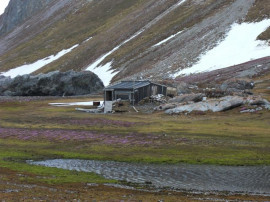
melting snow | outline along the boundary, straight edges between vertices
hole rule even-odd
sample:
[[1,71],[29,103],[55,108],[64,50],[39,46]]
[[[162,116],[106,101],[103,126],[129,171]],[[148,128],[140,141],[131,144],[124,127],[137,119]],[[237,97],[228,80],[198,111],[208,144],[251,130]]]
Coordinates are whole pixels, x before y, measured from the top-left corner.
[[216,47],[209,51],[201,55],[199,62],[190,68],[182,70],[174,75],[174,77],[181,75],[188,75],[188,74],[214,70],[223,68],[246,62],[252,60],[268,56],[270,56],[270,47],[267,43],[262,41],[256,40],[257,36],[267,29],[270,25],[270,19],[267,19],[260,22],[254,23],[244,23],[240,24],[234,23],[231,28],[224,40],[219,43]]
[[186,0],[183,0],[181,1],[177,4],[178,6],[184,3]]
[[[93,106],[93,101],[89,101],[91,102],[79,102],[63,103],[49,103],[49,105],[56,106]],[[102,105],[104,101],[97,101],[95,102],[100,102],[100,105]]]
[[0,11],[0,15],[4,13],[5,9],[8,5],[10,0],[1,0]]
[[161,41],[153,46],[154,47],[159,46],[165,43],[176,36],[182,32],[184,31],[181,31],[177,33],[173,35],[172,35],[169,37]]
[[84,41],[82,42],[84,43],[92,39],[94,37],[90,37]]
[[16,68],[10,70],[4,73],[2,73],[2,75],[7,76],[11,76],[9,77],[13,78],[19,75],[29,74],[52,62],[58,59],[64,55],[71,51],[78,46],[78,44],[68,49],[65,49],[61,51],[55,55],[52,55],[43,59],[36,61],[35,63],[23,65]]

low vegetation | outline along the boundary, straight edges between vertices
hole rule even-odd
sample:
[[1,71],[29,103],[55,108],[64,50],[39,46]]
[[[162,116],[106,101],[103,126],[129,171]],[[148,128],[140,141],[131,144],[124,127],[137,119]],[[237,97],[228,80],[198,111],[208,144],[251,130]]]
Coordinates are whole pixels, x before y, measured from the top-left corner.
[[[84,97],[75,98],[39,97],[1,97],[0,102],[0,183],[0,197],[7,199],[28,197],[32,199],[36,197],[43,198],[38,193],[49,193],[46,199],[53,197],[64,200],[71,197],[83,199],[90,193],[94,199],[109,199],[113,196],[116,200],[125,199],[158,200],[161,197],[175,202],[175,198],[186,200],[210,196],[205,196],[181,193],[172,193],[164,192],[153,194],[138,191],[124,190],[119,195],[119,189],[101,185],[105,183],[119,183],[118,181],[105,179],[101,176],[95,174],[29,165],[25,161],[30,160],[37,160],[61,158],[74,159],[89,159],[166,164],[184,163],[199,164],[232,165],[270,165],[270,141],[269,137],[270,131],[269,125],[270,115],[269,111],[265,110],[254,113],[239,114],[239,108],[227,112],[211,113],[194,113],[187,115],[178,115],[174,116],[166,115],[161,112],[154,112],[153,114],[137,113],[133,111],[119,114],[91,114],[75,111],[74,107],[57,107],[47,104],[54,102],[72,102],[77,101],[100,100],[101,97]],[[255,82],[257,87],[253,91],[260,94],[269,99],[269,74],[260,76]],[[214,198],[239,199],[266,200],[268,197],[258,196],[214,196]]]

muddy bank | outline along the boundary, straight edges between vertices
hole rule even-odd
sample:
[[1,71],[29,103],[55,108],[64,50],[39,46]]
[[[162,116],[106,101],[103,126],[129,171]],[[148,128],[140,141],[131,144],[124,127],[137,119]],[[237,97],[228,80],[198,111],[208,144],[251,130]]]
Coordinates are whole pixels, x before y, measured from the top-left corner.
[[176,165],[164,165],[142,164],[128,163],[108,161],[81,160],[71,159],[54,159],[56,160],[37,161],[39,162],[28,161],[29,164],[61,168],[70,170],[74,170],[88,172],[93,172],[101,175],[109,179],[124,180],[130,182],[147,184],[159,188],[165,188],[175,190],[186,190],[231,192],[234,193],[241,193],[265,195],[270,196],[270,166],[244,166],[240,167],[232,166],[195,165],[180,164]]

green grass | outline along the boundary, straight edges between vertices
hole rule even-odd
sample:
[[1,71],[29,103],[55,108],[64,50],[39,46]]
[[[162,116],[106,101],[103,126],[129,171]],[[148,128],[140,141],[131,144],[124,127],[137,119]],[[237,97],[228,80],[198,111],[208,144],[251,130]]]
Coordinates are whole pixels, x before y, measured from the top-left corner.
[[[66,102],[87,101],[93,98],[57,98],[48,100],[16,101],[0,102],[0,129],[19,129],[11,131],[25,131],[25,136],[33,130],[38,131],[46,130],[53,131],[60,130],[64,134],[69,131],[76,133],[85,132],[96,134],[97,139],[87,139],[83,141],[75,140],[62,140],[58,139],[52,140],[46,139],[42,135],[37,138],[25,140],[17,138],[18,133],[6,139],[0,134],[0,167],[7,168],[23,174],[20,180],[31,182],[39,182],[53,184],[85,182],[99,183],[112,182],[94,174],[28,165],[24,162],[31,159],[33,160],[54,159],[58,158],[73,159],[112,160],[116,161],[167,164],[183,163],[196,164],[235,165],[270,165],[270,113],[266,110],[251,114],[240,114],[238,108],[227,112],[213,113],[207,113],[203,115],[192,114],[188,116],[182,115],[172,116],[161,113],[148,114],[138,113],[112,114],[91,114],[75,111],[74,107],[57,107],[49,106],[48,103],[55,102]],[[269,92],[265,90],[269,83],[269,74],[259,78],[259,82],[253,92],[260,93],[268,99]],[[132,137],[132,141],[127,143],[116,142],[108,144],[103,139],[109,140],[116,137],[121,138]],[[120,123],[133,123],[127,126]],[[95,100],[102,99],[95,96]],[[97,120],[95,124],[90,123]],[[148,142],[143,144],[137,142]]]
[[[32,140],[24,141],[17,139],[3,139],[0,141],[1,147],[8,151],[26,150],[27,154],[31,154],[33,159],[41,159],[54,157],[61,158],[74,158],[89,159],[110,160],[134,162],[161,163],[176,163],[183,162],[188,163],[211,164],[234,165],[245,165],[270,164],[270,137],[269,139],[270,130],[269,125],[270,115],[268,111],[264,111],[256,114],[240,114],[237,109],[230,112],[225,112],[198,116],[194,115],[188,116],[170,116],[158,113],[153,115],[143,114],[134,114],[94,115],[86,113],[76,112],[73,107],[52,107],[45,101],[14,103],[10,102],[6,103],[0,103],[0,107],[1,119],[0,126],[7,128],[23,128],[39,130],[46,129],[52,130],[77,131],[87,131],[98,134],[113,135],[123,138],[132,134],[134,139],[149,141],[152,143],[142,144],[134,144],[130,143],[126,144],[117,143],[113,144],[104,144],[103,140],[70,141],[49,141],[43,138]],[[82,124],[69,124],[69,121],[76,120],[94,120],[96,119],[119,121],[126,121],[134,124],[129,127],[111,124],[100,125]],[[17,159],[23,159],[20,155]],[[62,123],[63,119],[68,122]],[[153,136],[157,139],[152,140]]]
[[[33,159],[50,158],[56,157],[56,155],[53,155],[48,152],[39,152],[34,151],[34,148],[41,147],[47,145],[42,143],[34,144],[36,145],[23,142],[5,141],[0,140],[1,147],[0,152],[0,167],[23,173],[23,177],[19,180],[30,182],[41,182],[51,184],[76,183],[86,183],[90,182],[95,183],[115,183],[115,180],[108,180],[103,178],[103,177],[93,173],[80,172],[76,171],[70,171],[62,169],[52,168],[45,167],[41,166],[30,165],[25,163],[26,160]],[[30,149],[28,148],[34,146]]]

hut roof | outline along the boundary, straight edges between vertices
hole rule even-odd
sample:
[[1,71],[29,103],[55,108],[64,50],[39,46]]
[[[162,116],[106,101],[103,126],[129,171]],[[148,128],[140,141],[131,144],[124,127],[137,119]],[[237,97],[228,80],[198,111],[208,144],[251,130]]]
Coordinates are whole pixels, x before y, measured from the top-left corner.
[[135,89],[143,87],[148,85],[152,83],[151,82],[147,80],[148,81],[122,81],[119,83],[112,85],[109,86],[105,88],[105,90],[120,89]]

